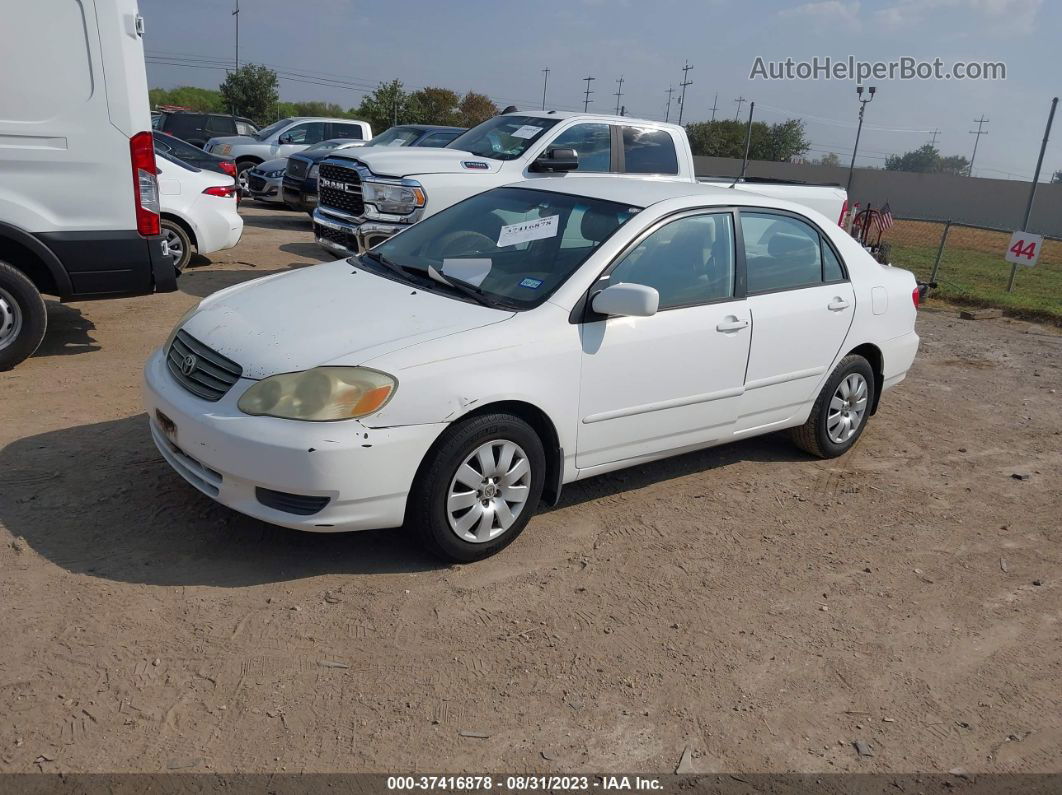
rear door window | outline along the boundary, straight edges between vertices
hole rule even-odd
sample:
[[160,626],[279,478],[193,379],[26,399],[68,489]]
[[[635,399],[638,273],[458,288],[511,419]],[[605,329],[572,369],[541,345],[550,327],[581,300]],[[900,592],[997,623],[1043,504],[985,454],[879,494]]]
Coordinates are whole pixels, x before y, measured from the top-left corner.
[[208,116],[206,120],[206,130],[210,133],[224,135],[231,135],[236,133],[236,127],[235,122],[232,118],[221,116]]
[[635,174],[657,174],[672,175],[678,173],[678,163],[676,150],[673,138],[666,130],[622,127],[625,167],[625,172]]
[[330,137],[337,138],[345,138],[359,140],[363,139],[362,129],[360,125],[337,123],[332,123],[332,133]]
[[822,245],[818,231],[809,224],[792,217],[768,213],[742,211],[740,216],[746,256],[747,288],[749,294],[763,293],[819,285],[823,280]]

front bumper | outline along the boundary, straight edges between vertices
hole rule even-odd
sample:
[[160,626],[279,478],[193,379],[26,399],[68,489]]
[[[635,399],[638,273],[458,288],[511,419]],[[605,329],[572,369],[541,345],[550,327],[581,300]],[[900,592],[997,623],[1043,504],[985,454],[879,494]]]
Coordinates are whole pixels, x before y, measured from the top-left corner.
[[248,177],[248,195],[259,202],[280,203],[284,202],[281,193],[282,177],[268,178],[252,173]]
[[[189,393],[171,377],[160,348],[150,358],[144,370],[144,399],[152,437],[164,459],[188,482],[219,503],[247,515],[277,525],[306,531],[333,532],[401,526],[409,491],[416,471],[428,450],[446,425],[432,424],[372,429],[355,420],[336,422],[304,422],[244,415],[235,407],[239,397],[254,381],[242,378],[218,403],[205,401]],[[299,515],[260,502],[260,488],[302,497],[328,498],[326,506],[311,515]],[[169,435],[158,418],[160,411],[176,428]]]
[[326,212],[319,207],[313,213],[314,230],[316,242],[327,249],[345,255],[360,255],[397,233],[408,228],[412,224],[400,224],[354,219],[341,218]]
[[317,185],[316,180],[308,180],[302,181],[285,178],[282,183],[281,194],[282,200],[290,209],[311,212],[315,209],[318,203]]

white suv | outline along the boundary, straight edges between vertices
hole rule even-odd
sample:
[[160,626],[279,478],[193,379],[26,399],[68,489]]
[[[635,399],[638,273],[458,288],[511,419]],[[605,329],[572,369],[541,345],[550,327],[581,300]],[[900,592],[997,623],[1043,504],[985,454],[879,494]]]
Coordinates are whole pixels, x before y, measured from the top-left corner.
[[358,139],[367,141],[372,138],[372,131],[368,122],[346,119],[306,117],[284,118],[263,129],[255,136],[223,136],[209,139],[204,146],[205,151],[234,159],[237,164],[237,183],[241,191],[247,192],[247,171],[254,166],[267,161],[287,157],[322,141],[334,138]]

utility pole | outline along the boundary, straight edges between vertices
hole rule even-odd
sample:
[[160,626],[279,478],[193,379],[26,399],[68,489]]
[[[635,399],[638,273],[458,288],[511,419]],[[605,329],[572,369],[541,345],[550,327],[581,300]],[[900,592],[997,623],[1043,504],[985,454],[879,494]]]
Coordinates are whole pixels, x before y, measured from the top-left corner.
[[717,109],[718,92],[716,92],[715,97],[713,101],[712,112],[712,116],[711,121],[714,123]]
[[669,122],[669,118],[672,96],[675,90],[670,84],[666,92],[668,96],[667,101],[666,111],[665,122]]
[[[1028,231],[1028,227],[1045,152],[1058,102],[1058,97],[1053,97],[1051,106],[1039,154],[1022,225],[1022,231]],[[1012,267],[1007,288],[1008,293],[1012,292],[1018,266],[1017,263],[1012,263]]]
[[591,82],[595,80],[596,78],[592,76],[588,76],[582,79],[587,85],[585,91],[584,108],[584,112],[587,111],[590,100],[590,94],[594,93],[591,89]]
[[941,132],[939,129],[935,129],[930,131],[932,137],[930,143],[931,146],[935,147],[936,141]]
[[546,106],[546,93],[548,81],[548,77],[550,70],[548,67],[541,70],[544,74],[543,90],[542,99],[542,110],[545,110]]
[[239,57],[239,15],[240,11],[239,6],[239,0],[235,0],[235,9],[231,15],[235,17],[235,65],[237,72],[239,69],[240,62]]
[[683,69],[683,82],[679,85],[682,89],[679,101],[679,115],[678,124],[681,125],[685,104],[686,88],[693,83],[688,80],[688,73],[693,67],[688,64],[688,60],[686,60]]
[[977,149],[980,137],[985,134],[988,134],[987,131],[982,132],[982,126],[989,121],[982,114],[982,118],[973,121],[978,124],[978,129],[975,131],[969,131],[970,133],[975,135],[975,142],[973,151],[968,169],[968,176],[973,176],[973,166],[976,156]]
[[735,121],[739,120],[741,109],[741,105],[748,100],[742,96],[734,100],[737,104],[737,111],[735,115]]
[[620,115],[621,102],[621,98],[623,94],[622,87],[624,80],[622,75],[618,80],[618,88],[614,95],[617,99],[616,100],[616,115]]
[[848,201],[851,203],[851,199],[850,195],[854,171],[854,166],[859,143],[866,105],[872,101],[876,92],[876,87],[870,86],[868,90],[869,97],[863,100],[864,89],[861,85],[857,87],[857,95],[860,106],[858,120],[857,134],[853,150],[846,190],[849,195]]

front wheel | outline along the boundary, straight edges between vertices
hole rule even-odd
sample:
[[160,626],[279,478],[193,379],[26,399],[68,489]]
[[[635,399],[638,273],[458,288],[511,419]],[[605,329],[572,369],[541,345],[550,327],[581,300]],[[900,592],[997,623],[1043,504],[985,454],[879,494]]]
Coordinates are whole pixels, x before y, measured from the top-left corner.
[[428,454],[411,492],[407,514],[408,523],[432,554],[454,562],[471,562],[495,554],[513,541],[525,527],[538,504],[545,478],[545,456],[542,443],[535,431],[523,419],[507,414],[490,414],[473,417],[447,430]]
[[7,263],[0,261],[0,371],[10,369],[26,359],[35,352],[44,338],[47,322],[46,307],[38,290],[24,274]]
[[805,451],[822,458],[831,458],[839,456],[848,451],[856,442],[862,433],[869,418],[875,395],[875,382],[873,370],[865,358],[858,355],[848,355],[840,362],[822,389],[806,423],[791,431],[792,440]]

